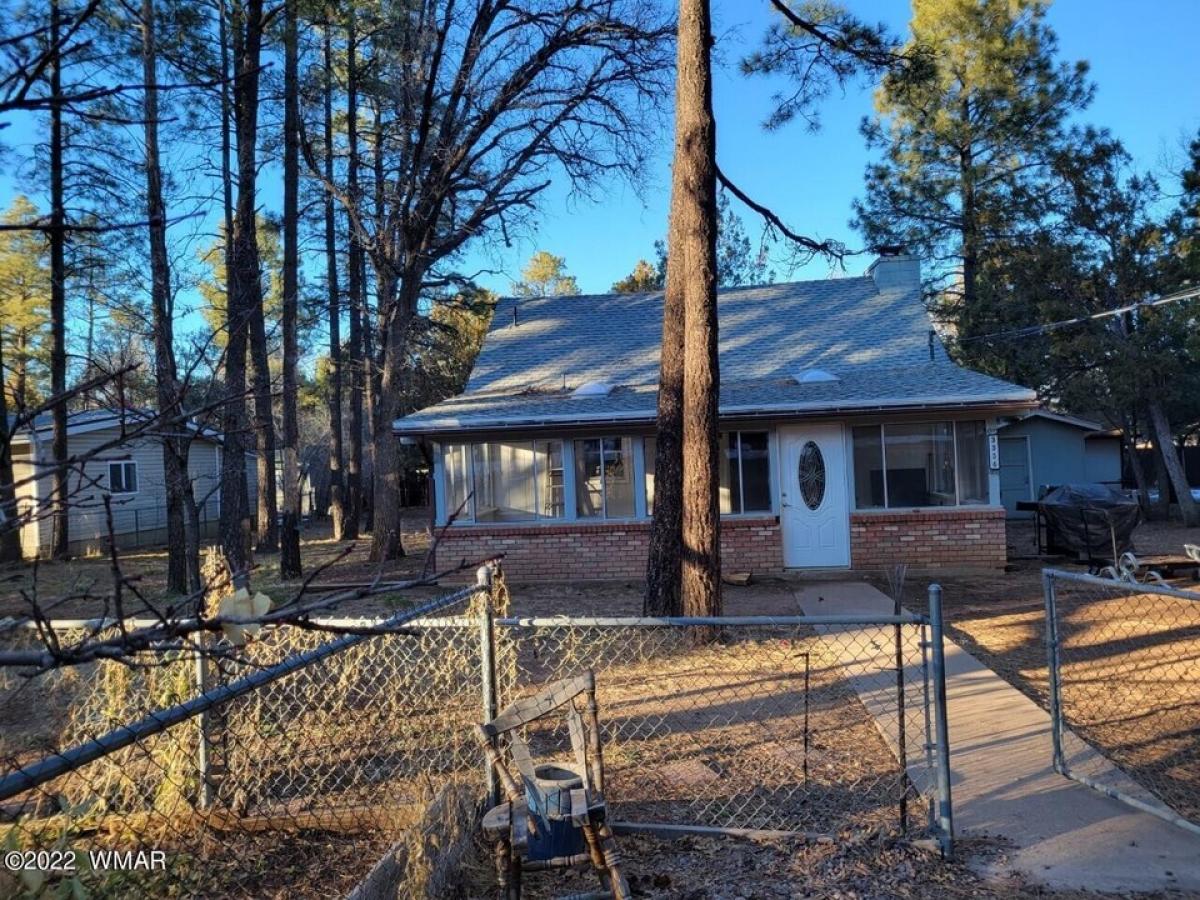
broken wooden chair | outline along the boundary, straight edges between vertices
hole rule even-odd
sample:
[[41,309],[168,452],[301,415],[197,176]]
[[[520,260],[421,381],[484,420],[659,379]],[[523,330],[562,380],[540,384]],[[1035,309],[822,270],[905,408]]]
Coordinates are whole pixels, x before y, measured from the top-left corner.
[[[495,842],[495,859],[502,896],[509,900],[520,899],[522,872],[588,866],[595,867],[605,891],[578,895],[574,898],[611,898],[625,900],[632,895],[620,868],[612,830],[606,821],[603,756],[598,722],[594,672],[590,671],[555,682],[534,695],[512,703],[491,721],[476,727],[475,733],[508,801],[493,808],[484,816],[483,829]],[[520,730],[564,706],[574,762],[535,764]],[[513,777],[500,751],[504,741],[520,779]],[[578,704],[585,697],[582,712]]]

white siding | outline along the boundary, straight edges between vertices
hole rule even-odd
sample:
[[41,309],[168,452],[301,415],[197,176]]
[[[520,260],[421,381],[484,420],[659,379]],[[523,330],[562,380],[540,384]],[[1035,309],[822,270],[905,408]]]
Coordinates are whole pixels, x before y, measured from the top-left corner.
[[[120,544],[126,549],[142,545],[161,544],[165,539],[166,517],[166,490],[161,445],[152,438],[138,438],[126,444],[106,449],[87,461],[82,474],[73,470],[70,479],[71,503],[68,535],[73,553],[100,552],[102,540],[108,533],[104,500],[110,489],[109,463],[131,461],[137,465],[137,492],[110,496],[113,532],[124,537]],[[219,449],[209,441],[196,440],[191,445],[188,465],[197,504],[201,506],[202,530],[212,526],[219,518],[219,497],[216,489],[219,473]],[[23,552],[28,556],[48,553],[52,539],[52,516],[42,515],[23,537]],[[73,435],[69,437],[68,452],[75,456],[103,447],[117,437],[118,429],[112,428]],[[45,510],[51,490],[51,478],[44,476],[36,482],[40,508]],[[247,456],[247,473],[253,491],[254,459]],[[46,459],[50,452],[48,441],[42,440],[41,458]],[[32,502],[32,491],[21,492]]]

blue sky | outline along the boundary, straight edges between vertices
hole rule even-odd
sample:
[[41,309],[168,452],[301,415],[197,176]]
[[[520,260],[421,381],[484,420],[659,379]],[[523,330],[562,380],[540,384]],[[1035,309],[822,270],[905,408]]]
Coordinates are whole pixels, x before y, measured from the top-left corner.
[[[830,95],[821,108],[822,130],[813,135],[800,123],[770,134],[761,129],[772,91],[768,81],[744,78],[736,70],[736,61],[756,44],[769,22],[766,0],[714,0],[715,24],[726,65],[716,74],[714,102],[718,125],[718,154],[724,171],[751,196],[773,207],[790,224],[803,233],[840,239],[857,248],[859,240],[848,226],[852,199],[861,194],[863,172],[868,156],[857,129],[861,118],[871,112],[871,89],[866,85]],[[1110,128],[1126,145],[1140,169],[1158,169],[1200,125],[1200,83],[1195,75],[1195,35],[1200,32],[1200,0],[1153,0],[1139,5],[1113,0],[1059,0],[1050,8],[1049,21],[1059,35],[1062,60],[1088,59],[1098,93],[1084,121]],[[657,136],[660,149],[649,188],[640,194],[616,184],[598,204],[570,203],[560,191],[545,200],[539,229],[500,255],[475,253],[470,262],[501,267],[504,273],[479,279],[491,288],[504,292],[535,248],[563,256],[585,292],[602,292],[631,269],[639,257],[652,258],[653,242],[664,234],[669,195],[670,132]],[[911,8],[906,0],[850,0],[848,6],[869,21],[882,21],[898,32],[905,32]],[[795,277],[818,278],[830,274],[829,263],[814,261]],[[855,257],[847,261],[847,272],[855,275],[869,263],[870,257]],[[752,213],[735,205],[753,236],[759,232]]]
[[[852,199],[860,194],[867,154],[857,128],[862,117],[871,112],[871,88],[865,84],[831,94],[821,107],[822,129],[814,135],[799,123],[772,134],[760,128],[769,108],[772,85],[765,80],[744,78],[735,70],[738,59],[756,45],[771,19],[766,0],[714,0],[714,14],[723,66],[717,71],[715,89],[719,157],[724,170],[751,195],[772,207],[798,231],[859,246],[859,239],[848,227]],[[1194,37],[1200,29],[1200,0],[1156,0],[1136,6],[1124,0],[1057,0],[1048,16],[1059,36],[1062,60],[1088,59],[1097,88],[1096,99],[1083,121],[1108,127],[1125,142],[1139,168],[1163,172],[1172,156],[1178,162],[1184,141],[1200,127],[1200,83],[1196,80]],[[670,125],[646,136],[658,148],[642,190],[618,183],[606,185],[599,203],[569,199],[565,186],[556,185],[545,195],[536,229],[517,237],[510,248],[474,248],[461,263],[461,270],[496,269],[478,280],[487,287],[506,293],[533,251],[540,248],[564,257],[584,292],[602,292],[631,269],[639,257],[652,258],[654,241],[664,234],[669,193]],[[908,0],[849,0],[849,7],[868,20],[878,20],[903,33],[910,13]],[[39,137],[38,124],[25,119],[0,132],[0,141],[21,154]],[[11,158],[0,158],[0,207],[21,190]],[[277,210],[280,190],[275,172],[267,169],[261,181],[263,206]],[[816,260],[794,277],[818,278],[830,274],[829,264]],[[760,226],[752,213],[735,205],[753,236]],[[847,262],[847,272],[857,274],[870,260],[856,256]]]

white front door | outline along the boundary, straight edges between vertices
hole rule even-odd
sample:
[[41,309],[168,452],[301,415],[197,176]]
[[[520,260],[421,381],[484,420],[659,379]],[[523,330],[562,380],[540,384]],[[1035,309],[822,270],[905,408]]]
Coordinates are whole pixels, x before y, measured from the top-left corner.
[[781,467],[781,517],[784,565],[788,567],[841,567],[849,565],[849,517],[844,436],[842,425],[835,423],[782,427],[779,432]]

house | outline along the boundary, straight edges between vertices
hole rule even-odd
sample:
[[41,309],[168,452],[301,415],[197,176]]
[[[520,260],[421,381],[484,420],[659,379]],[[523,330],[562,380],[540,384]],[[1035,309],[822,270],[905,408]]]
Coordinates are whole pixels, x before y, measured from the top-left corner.
[[1122,449],[1120,433],[1093,421],[1038,407],[999,424],[997,431],[999,445],[1001,502],[1010,518],[1029,518],[1034,513],[1015,509],[1018,502],[1036,500],[1046,487],[1077,483],[1104,483],[1120,488],[1122,481]]
[[[997,422],[1035,407],[1033,391],[954,365],[933,331],[921,298],[919,261],[897,254],[880,258],[860,277],[727,289],[719,293],[722,554],[728,570],[873,568],[900,562],[926,567],[1000,567],[1006,562],[1005,520],[994,441]],[[459,509],[443,538],[445,552],[456,559],[503,551],[513,577],[535,579],[637,578],[643,576],[654,493],[655,414],[662,313],[662,293],[507,299],[500,302],[464,393],[395,421],[395,430],[405,442],[428,441],[434,452],[435,516],[443,524]]]
[[[114,531],[122,549],[163,544],[166,539],[166,494],[161,443],[151,435],[140,436],[118,444],[110,444],[145,420],[148,413],[131,409],[90,409],[68,414],[68,455],[77,456],[105,448],[85,462],[82,479],[75,469],[70,480],[72,495],[68,527],[69,545],[72,555],[103,552],[108,532],[103,496],[110,495]],[[49,554],[52,544],[51,477],[48,473],[33,480],[39,460],[43,465],[51,461],[52,419],[48,413],[37,417],[31,426],[12,435],[11,443],[19,513],[31,513],[21,532],[22,554],[28,559]],[[188,468],[200,514],[202,536],[216,535],[220,509],[218,486],[221,461],[221,434],[189,424],[195,436],[189,451]],[[247,454],[246,473],[251,497],[257,481],[253,454]]]

